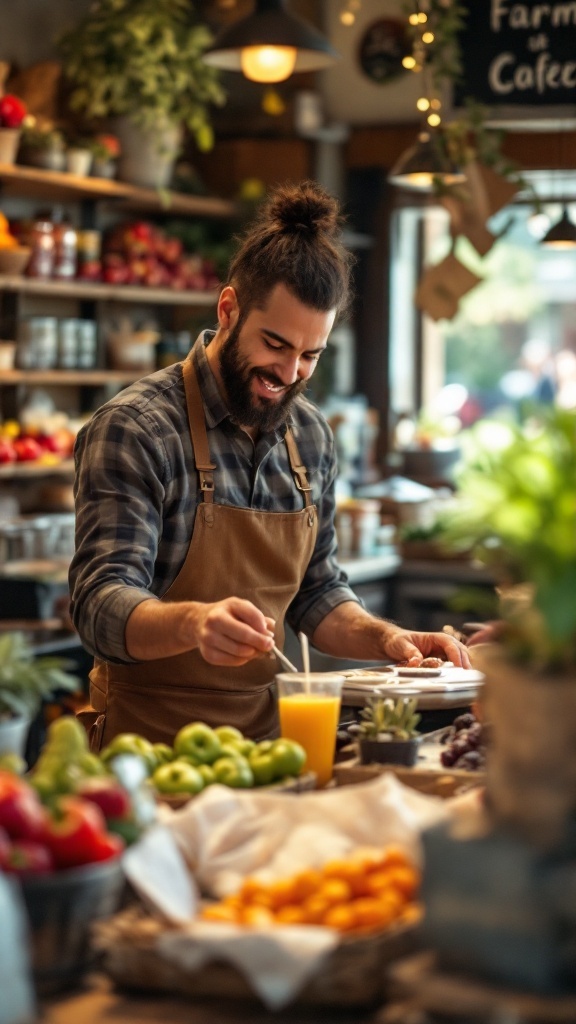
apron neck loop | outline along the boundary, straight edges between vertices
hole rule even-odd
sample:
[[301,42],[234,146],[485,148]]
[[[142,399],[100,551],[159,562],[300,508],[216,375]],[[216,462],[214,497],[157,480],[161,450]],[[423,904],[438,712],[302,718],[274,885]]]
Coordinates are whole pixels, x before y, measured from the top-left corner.
[[311,487],[308,481],[307,471],[305,467],[302,463],[298,448],[290,427],[286,427],[285,440],[291,468],[297,488],[302,492],[304,497],[305,507],[311,506]]
[[211,460],[205,423],[204,409],[201,392],[192,360],[192,352],[183,365],[183,373],[189,422],[193,445],[196,467],[199,477],[199,484],[204,502],[213,503],[214,493],[214,483],[213,472],[217,467]]

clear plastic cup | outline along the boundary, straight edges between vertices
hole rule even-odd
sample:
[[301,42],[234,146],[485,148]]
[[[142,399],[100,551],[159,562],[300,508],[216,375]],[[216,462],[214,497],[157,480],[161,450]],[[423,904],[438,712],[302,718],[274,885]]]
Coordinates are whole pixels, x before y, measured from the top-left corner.
[[332,779],[337,730],[339,719],[342,687],[346,678],[342,674],[312,672],[307,675],[303,673],[281,673],[276,676],[278,691],[280,726],[282,736],[296,741],[302,745],[307,754],[306,769],[316,774],[318,787],[324,786]]

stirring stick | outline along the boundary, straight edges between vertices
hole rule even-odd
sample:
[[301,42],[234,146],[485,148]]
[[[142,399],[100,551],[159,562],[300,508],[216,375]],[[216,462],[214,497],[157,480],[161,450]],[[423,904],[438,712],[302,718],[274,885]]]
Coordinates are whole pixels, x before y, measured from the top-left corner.
[[296,673],[299,671],[292,663],[274,643],[272,649],[275,654],[284,666],[286,668],[290,671]]
[[299,632],[299,638],[301,647],[305,677],[305,684],[306,692],[310,693],[310,662],[308,638],[303,632]]

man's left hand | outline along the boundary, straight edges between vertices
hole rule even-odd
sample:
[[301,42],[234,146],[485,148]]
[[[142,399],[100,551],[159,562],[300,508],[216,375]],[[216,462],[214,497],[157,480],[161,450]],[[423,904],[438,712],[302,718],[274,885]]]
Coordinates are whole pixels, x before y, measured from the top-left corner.
[[384,652],[386,657],[395,662],[403,662],[412,667],[418,666],[424,657],[435,656],[448,660],[458,667],[467,669],[471,667],[471,661],[466,647],[452,636],[444,633],[429,633],[405,630],[399,628],[384,638]]

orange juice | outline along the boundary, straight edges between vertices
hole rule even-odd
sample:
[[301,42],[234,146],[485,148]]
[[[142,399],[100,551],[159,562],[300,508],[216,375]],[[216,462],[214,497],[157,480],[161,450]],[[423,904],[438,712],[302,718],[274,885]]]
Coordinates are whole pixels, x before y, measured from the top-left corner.
[[279,711],[281,731],[282,736],[300,742],[307,754],[306,768],[316,773],[318,786],[325,786],[331,780],[340,707],[340,696],[311,693],[298,693],[279,697]]

